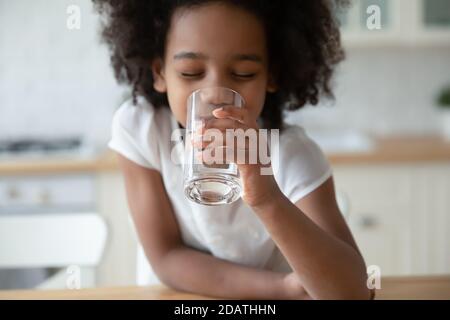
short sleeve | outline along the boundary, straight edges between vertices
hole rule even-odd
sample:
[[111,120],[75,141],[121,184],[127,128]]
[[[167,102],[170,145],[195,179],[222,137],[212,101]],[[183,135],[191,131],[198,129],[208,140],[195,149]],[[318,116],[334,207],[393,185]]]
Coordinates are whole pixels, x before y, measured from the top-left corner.
[[279,137],[279,150],[274,154],[278,154],[278,158],[272,161],[273,165],[279,165],[274,171],[275,177],[283,193],[294,203],[304,197],[324,183],[332,174],[332,169],[330,163],[321,149],[306,133],[302,127],[295,125],[289,125]]
[[108,147],[113,150],[139,165],[147,168],[160,171],[160,161],[157,134],[157,130],[155,120],[155,108],[140,97],[135,106],[131,99],[122,104],[114,114],[111,129],[111,138],[108,143]]

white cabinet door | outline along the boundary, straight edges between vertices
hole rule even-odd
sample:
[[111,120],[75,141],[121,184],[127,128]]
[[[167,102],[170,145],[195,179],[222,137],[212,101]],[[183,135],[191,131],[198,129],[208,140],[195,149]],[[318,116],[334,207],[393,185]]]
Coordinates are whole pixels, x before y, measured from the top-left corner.
[[335,178],[337,195],[344,195],[344,203],[349,215],[347,219],[351,229],[368,265],[379,265],[383,275],[430,274],[450,274],[450,164],[444,163],[425,163],[413,165],[382,165],[335,166]]
[[414,249],[413,262],[413,271],[417,274],[450,274],[450,164],[436,164],[432,166],[418,167],[416,171],[415,184],[415,195],[418,204],[414,211],[413,220],[413,231],[412,245]]
[[336,11],[337,17],[341,24],[343,44],[347,47],[368,47],[391,46],[450,46],[450,1],[446,0],[359,0],[351,2],[351,8]]
[[108,224],[109,232],[109,241],[102,262],[99,267],[99,277],[98,281],[100,286],[123,286],[136,284],[136,266],[137,244],[137,236],[131,222],[124,183],[122,176],[119,172],[101,172],[97,177],[98,198],[97,199],[98,207],[97,211],[102,215]]
[[410,244],[411,238],[411,203],[413,203],[413,191],[411,187],[412,175],[411,170],[395,166],[353,166],[349,167],[340,166],[334,168],[337,194],[345,194],[349,210],[348,223],[368,265],[378,265],[381,269],[382,275],[398,275],[411,273],[411,248]]
[[421,45],[446,46],[450,45],[450,1],[446,0],[415,0],[411,2],[411,8],[410,13],[406,16],[404,30],[405,34],[412,44]]
[[338,20],[341,24],[343,42],[345,46],[355,47],[359,47],[387,45],[397,45],[402,40],[401,29],[401,20],[399,16],[403,0],[360,0],[356,1],[352,1],[350,8],[337,10],[336,13]]
[[422,12],[422,22],[425,28],[437,28],[446,29],[450,30],[450,1],[446,0],[421,0]]

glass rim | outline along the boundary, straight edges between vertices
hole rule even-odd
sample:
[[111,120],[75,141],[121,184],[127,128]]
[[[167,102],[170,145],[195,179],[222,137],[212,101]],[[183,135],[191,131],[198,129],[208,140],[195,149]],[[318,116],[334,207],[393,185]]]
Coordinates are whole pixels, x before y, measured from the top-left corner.
[[208,89],[224,89],[230,91],[231,91],[239,96],[243,103],[243,108],[246,104],[246,102],[244,98],[240,93],[235,90],[231,89],[227,87],[219,86],[214,86],[210,87],[205,87],[198,89],[194,90],[190,95],[189,97],[191,97],[195,94],[203,90]]

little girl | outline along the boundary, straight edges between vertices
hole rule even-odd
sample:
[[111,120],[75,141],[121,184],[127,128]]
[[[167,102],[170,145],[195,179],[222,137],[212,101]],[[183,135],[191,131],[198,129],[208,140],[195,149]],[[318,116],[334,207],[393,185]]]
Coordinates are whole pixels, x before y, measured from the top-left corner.
[[[270,0],[94,0],[95,6],[104,19],[103,37],[110,48],[112,63],[117,80],[133,86],[133,98],[122,105],[114,116],[109,147],[116,151],[125,180],[128,202],[140,243],[153,270],[162,282],[175,289],[224,298],[276,299],[369,299],[372,295],[366,284],[367,274],[364,260],[337,206],[331,167],[317,144],[308,137],[301,126],[283,124],[283,111],[299,109],[308,103],[317,105],[320,93],[333,98],[329,84],[336,64],[344,58],[338,27],[333,15],[334,3],[330,0],[277,1]],[[173,161],[174,148],[171,137],[175,130],[186,127],[186,100],[196,89],[214,86],[227,87],[240,93],[246,102],[244,108],[228,106],[221,111],[214,111],[214,128],[279,129],[279,169],[272,175],[261,175],[260,164],[239,164],[244,196],[232,204],[220,206],[203,206],[190,201],[184,196],[181,161]]]

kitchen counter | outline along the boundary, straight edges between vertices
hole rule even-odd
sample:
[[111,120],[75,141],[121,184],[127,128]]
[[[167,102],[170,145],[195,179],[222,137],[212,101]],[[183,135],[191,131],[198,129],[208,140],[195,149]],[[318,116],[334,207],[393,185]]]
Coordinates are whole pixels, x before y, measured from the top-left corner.
[[51,159],[53,158],[33,160],[29,159],[7,160],[0,160],[0,175],[32,174],[59,173],[84,172],[93,172],[118,170],[118,165],[116,155],[111,151],[107,151],[95,158],[59,158]]
[[442,162],[450,162],[450,142],[439,136],[429,135],[431,136],[399,136],[383,137],[374,138],[375,144],[375,148],[367,152],[345,153],[337,153],[329,154],[328,157],[332,164],[355,164],[400,163]]
[[[442,138],[438,136],[392,136],[394,137],[375,138],[375,149],[365,152],[352,152],[334,153],[326,154],[332,165],[394,163],[446,162],[450,162],[450,141],[446,141]],[[112,151],[108,151],[93,159],[70,159],[22,160],[12,161],[0,160],[0,175],[46,173],[50,173],[86,171],[105,171],[118,170],[118,166],[116,156]]]
[[[93,289],[71,290],[38,291],[30,290],[8,291],[0,291],[0,300],[5,299],[104,299],[113,300],[117,299],[156,300],[160,299],[165,300],[171,300],[184,299],[188,300],[203,299],[211,299],[211,298],[188,293],[177,292],[164,286],[136,287],[97,288]],[[450,275],[446,276],[425,276],[403,277],[386,277],[381,280],[381,289],[376,291],[376,299],[381,300],[399,299],[402,300],[426,299],[450,300]]]

